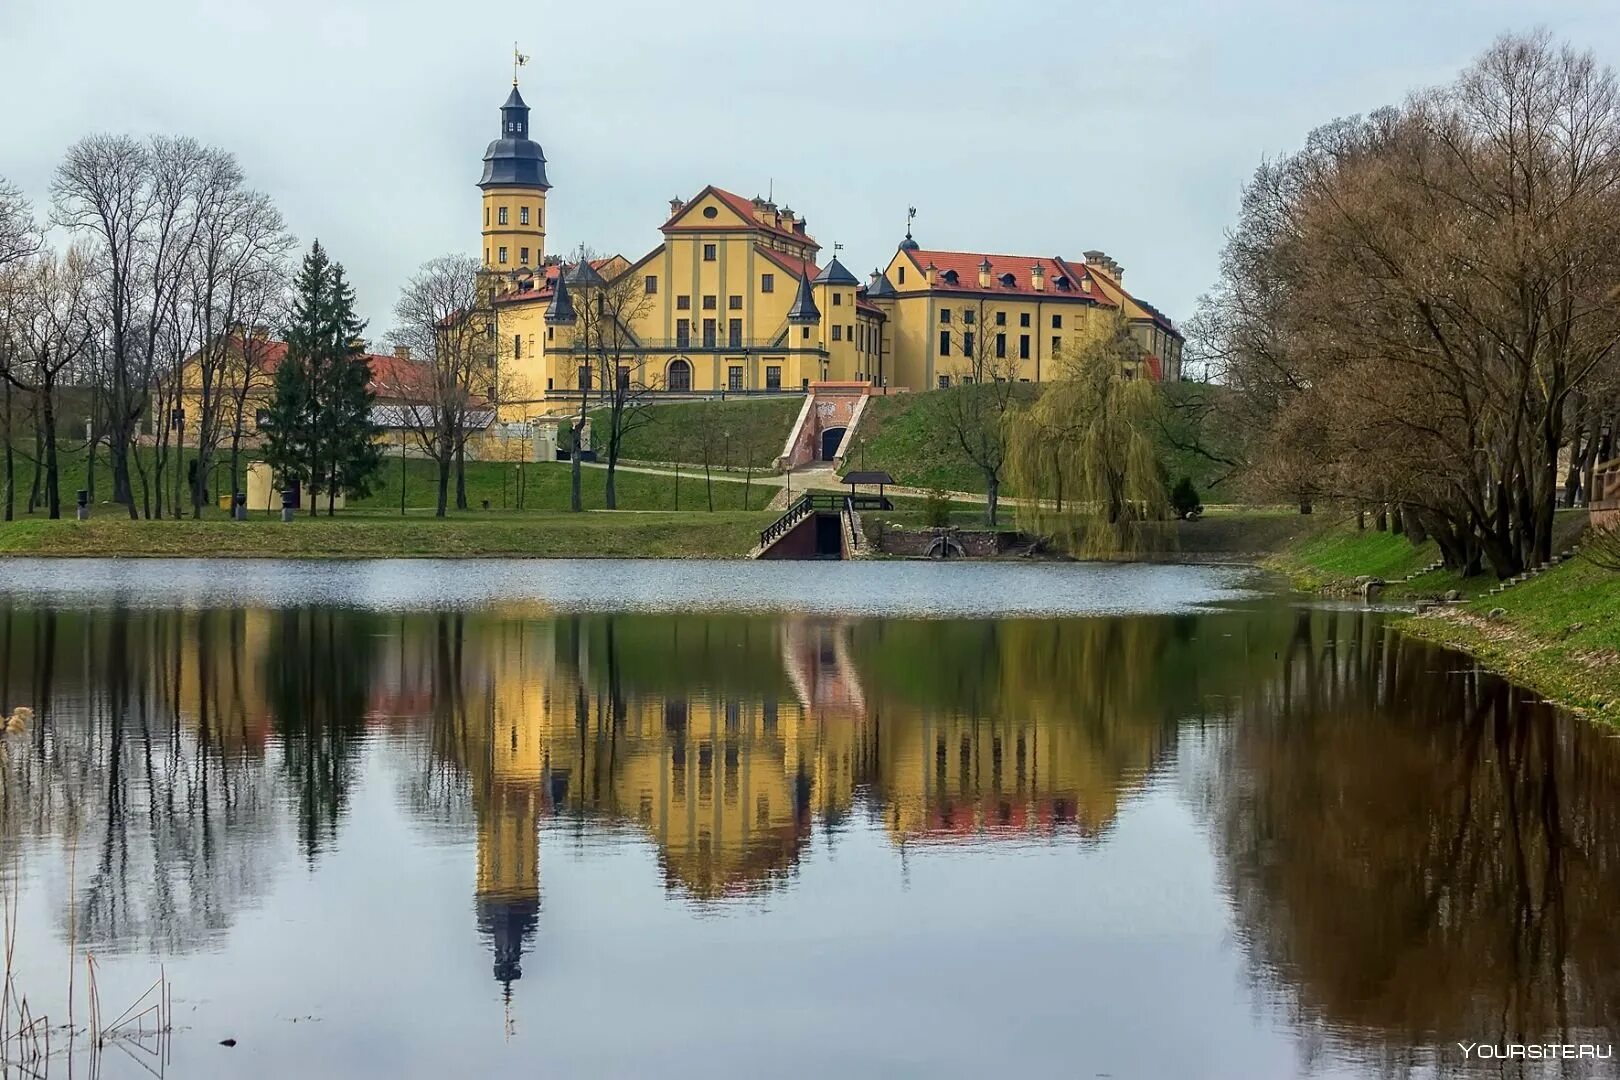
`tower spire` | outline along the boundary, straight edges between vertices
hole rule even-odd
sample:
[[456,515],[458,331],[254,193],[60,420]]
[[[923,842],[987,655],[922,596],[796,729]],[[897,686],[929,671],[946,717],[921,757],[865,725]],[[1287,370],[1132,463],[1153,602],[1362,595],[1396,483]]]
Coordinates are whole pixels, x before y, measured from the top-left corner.
[[529,55],[521,52],[518,47],[518,43],[514,40],[513,49],[513,75],[512,84],[515,89],[518,85],[518,69],[527,64],[530,58]]

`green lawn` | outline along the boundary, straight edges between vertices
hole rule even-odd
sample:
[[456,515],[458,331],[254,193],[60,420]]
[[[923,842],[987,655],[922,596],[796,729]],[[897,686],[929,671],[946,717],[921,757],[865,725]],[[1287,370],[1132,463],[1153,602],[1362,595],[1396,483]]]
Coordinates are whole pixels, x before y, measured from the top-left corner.
[[1406,536],[1373,529],[1370,515],[1365,529],[1356,529],[1353,520],[1333,519],[1322,512],[1319,526],[1272,557],[1271,564],[1291,577],[1297,587],[1308,590],[1344,588],[1360,576],[1371,576],[1387,580],[1406,576],[1434,562],[1438,557],[1438,548],[1431,542],[1414,546]]
[[[848,468],[888,471],[899,484],[927,489],[981,493],[986,490],[982,472],[970,463],[952,433],[944,410],[950,391],[933,391],[874,397],[868,401],[855,435],[855,444],[844,462]],[[1011,495],[1011,491],[1003,484],[1002,493]]]
[[[567,462],[526,463],[520,468],[512,463],[467,462],[467,506],[476,511],[487,501],[491,510],[518,509],[520,497],[523,510],[566,510],[570,504],[571,467]],[[615,474],[618,510],[673,510],[677,508],[677,477],[620,470]],[[712,485],[715,510],[763,509],[778,489],[765,483],[743,484],[739,475],[736,483],[716,480]],[[432,508],[436,500],[437,468],[431,461],[407,458],[404,482],[407,507]],[[375,490],[367,497],[350,501],[355,509],[398,510],[400,498],[400,460],[396,457],[386,462]],[[701,465],[696,471],[683,471],[679,479],[679,510],[706,510],[708,501]],[[582,497],[587,510],[605,507],[606,469],[586,467],[582,468]],[[454,506],[454,476],[449,498]]]
[[1489,666],[1555,700],[1599,714],[1608,719],[1620,718],[1620,575],[1578,559],[1550,569],[1497,595],[1479,596],[1462,605],[1445,607],[1401,620],[1400,628],[1415,635],[1465,650]]
[[33,519],[0,524],[0,554],[37,556],[302,557],[320,558],[442,556],[718,558],[743,556],[755,545],[759,531],[775,516],[767,512],[626,512],[466,514],[440,519],[418,512],[404,518],[349,510],[334,518],[300,518],[290,525],[264,514],[242,523],[226,520],[138,521],[104,515],[86,522]]
[[[797,394],[788,396],[644,405],[624,437],[620,458],[630,461],[702,463],[704,427],[711,432],[711,464],[730,464],[739,471],[751,464],[754,471],[769,470],[781,452],[803,404],[804,398]],[[602,453],[610,418],[606,409],[591,412],[593,445]]]

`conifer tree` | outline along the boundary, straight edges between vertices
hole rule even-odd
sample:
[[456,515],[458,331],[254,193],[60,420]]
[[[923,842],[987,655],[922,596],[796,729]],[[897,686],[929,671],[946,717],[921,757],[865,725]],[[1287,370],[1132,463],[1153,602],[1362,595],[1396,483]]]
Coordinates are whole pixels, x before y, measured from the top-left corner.
[[266,425],[266,458],[283,483],[296,481],[309,489],[309,513],[317,513],[315,490],[325,489],[329,516],[333,512],[336,492],[367,493],[382,461],[370,415],[373,398],[369,385],[371,376],[361,337],[365,325],[354,313],[354,296],[340,265],[332,263],[317,241],[305,258],[294,283],[294,294],[284,329],[287,351],[275,375],[275,390]]

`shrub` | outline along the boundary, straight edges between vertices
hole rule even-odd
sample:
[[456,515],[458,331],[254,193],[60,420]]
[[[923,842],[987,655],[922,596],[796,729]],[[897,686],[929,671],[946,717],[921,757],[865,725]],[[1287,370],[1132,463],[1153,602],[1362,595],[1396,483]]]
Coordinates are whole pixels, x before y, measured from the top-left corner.
[[1197,513],[1202,510],[1201,500],[1190,477],[1183,476],[1175,484],[1170,494],[1170,503],[1177,517],[1184,518],[1189,514]]
[[941,528],[949,525],[951,507],[949,498],[942,489],[936,487],[928,491],[925,500],[925,514],[928,525],[935,528]]

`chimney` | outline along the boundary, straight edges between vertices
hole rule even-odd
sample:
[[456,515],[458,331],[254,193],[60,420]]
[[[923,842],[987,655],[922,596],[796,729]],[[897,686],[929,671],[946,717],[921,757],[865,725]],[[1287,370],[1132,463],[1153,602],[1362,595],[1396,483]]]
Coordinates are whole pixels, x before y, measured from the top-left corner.
[[937,267],[931,260],[923,269],[925,280],[929,285],[934,285]]
[[981,262],[978,269],[978,277],[979,287],[983,289],[989,288],[991,279],[992,265],[986,257]]
[[678,196],[669,200],[670,212],[671,217],[678,213],[684,207],[684,200]]
[[269,327],[264,324],[254,324],[251,329],[251,336],[254,341],[264,341],[269,339],[270,333]]
[[393,354],[395,358],[405,361],[411,360],[411,348],[407,345],[396,345],[393,350]]
[[1044,268],[1042,264],[1037,262],[1030,267],[1030,280],[1032,290],[1039,292],[1044,291],[1045,282],[1044,279]]

